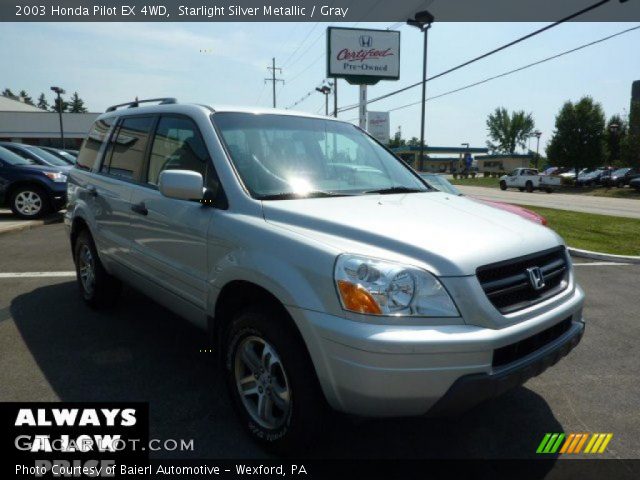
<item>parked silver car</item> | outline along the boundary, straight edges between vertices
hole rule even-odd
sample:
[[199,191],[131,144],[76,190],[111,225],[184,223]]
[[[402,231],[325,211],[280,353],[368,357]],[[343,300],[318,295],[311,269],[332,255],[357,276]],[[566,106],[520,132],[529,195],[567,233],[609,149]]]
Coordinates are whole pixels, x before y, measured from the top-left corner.
[[112,107],[95,121],[69,177],[66,219],[82,297],[94,308],[113,305],[123,280],[208,331],[220,356],[233,402],[250,434],[259,441],[277,448],[306,445],[321,429],[327,408],[362,416],[404,416],[458,412],[524,382],[558,361],[578,344],[584,329],[582,314],[584,295],[577,283],[563,241],[551,230],[504,211],[433,189],[394,155],[354,125],[334,119],[274,110],[253,110],[180,104],[173,99],[161,99],[159,105],[143,106],[141,102]]

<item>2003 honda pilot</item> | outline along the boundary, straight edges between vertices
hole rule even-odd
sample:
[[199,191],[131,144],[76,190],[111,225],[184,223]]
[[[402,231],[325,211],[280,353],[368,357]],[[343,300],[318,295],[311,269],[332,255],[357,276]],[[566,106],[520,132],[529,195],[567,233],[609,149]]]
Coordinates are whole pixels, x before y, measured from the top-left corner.
[[232,400],[252,436],[266,444],[282,448],[308,440],[321,426],[326,407],[360,416],[403,416],[457,412],[524,382],[558,361],[578,344],[584,329],[582,314],[584,293],[575,282],[571,262],[561,238],[551,230],[507,212],[437,191],[359,127],[334,119],[273,110],[253,110],[181,104],[173,99],[156,99],[156,104],[143,106],[142,101],[110,107],[93,125],[69,178],[66,220],[81,294],[91,307],[107,307],[114,303],[124,281],[210,332],[220,355]]

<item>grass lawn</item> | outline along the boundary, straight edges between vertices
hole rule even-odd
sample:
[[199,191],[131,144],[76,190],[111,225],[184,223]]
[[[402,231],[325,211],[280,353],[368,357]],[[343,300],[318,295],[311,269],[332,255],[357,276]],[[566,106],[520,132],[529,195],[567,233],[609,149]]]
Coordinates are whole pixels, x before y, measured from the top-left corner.
[[499,178],[494,178],[478,176],[474,179],[470,178],[465,179],[463,178],[453,179],[455,178],[450,178],[451,183],[455,185],[475,186],[482,187],[488,187],[499,188]]
[[602,215],[568,211],[523,205],[526,208],[536,212],[546,217],[548,221],[548,226],[554,230],[565,239],[567,245],[576,248],[606,253],[625,255],[631,255],[640,256],[640,220]]

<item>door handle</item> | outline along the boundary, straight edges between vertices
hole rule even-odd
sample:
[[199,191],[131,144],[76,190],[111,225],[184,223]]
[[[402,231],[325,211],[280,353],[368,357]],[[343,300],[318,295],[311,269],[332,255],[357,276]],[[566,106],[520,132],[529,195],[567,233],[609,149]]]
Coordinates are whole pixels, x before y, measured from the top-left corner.
[[91,185],[87,186],[87,191],[89,195],[93,197],[97,197],[98,195],[98,193],[96,188],[94,185]]
[[141,215],[147,216],[146,215],[148,214],[148,210],[145,205],[144,202],[140,202],[142,203],[132,205],[131,208],[132,211]]

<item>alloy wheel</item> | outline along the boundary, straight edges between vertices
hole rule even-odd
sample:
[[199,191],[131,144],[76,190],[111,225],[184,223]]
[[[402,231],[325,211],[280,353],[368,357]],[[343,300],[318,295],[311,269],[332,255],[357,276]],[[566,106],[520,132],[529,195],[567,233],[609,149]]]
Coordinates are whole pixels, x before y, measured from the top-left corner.
[[274,347],[265,340],[257,336],[250,336],[243,339],[239,344],[235,353],[234,374],[237,389],[246,410],[254,421],[266,429],[276,430],[286,423],[291,411],[291,390],[283,364]]
[[81,247],[78,257],[78,267],[81,283],[85,291],[88,295],[92,295],[95,287],[95,262],[91,250],[88,245],[84,244]]
[[33,191],[26,190],[17,194],[15,198],[15,204],[16,210],[25,216],[35,216],[42,210],[43,202],[39,194]]

